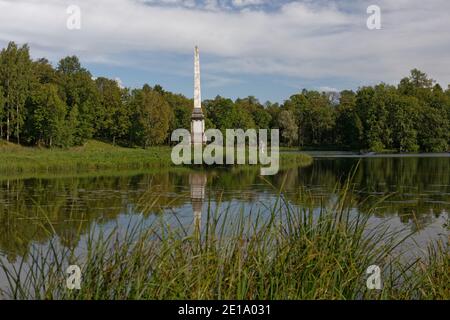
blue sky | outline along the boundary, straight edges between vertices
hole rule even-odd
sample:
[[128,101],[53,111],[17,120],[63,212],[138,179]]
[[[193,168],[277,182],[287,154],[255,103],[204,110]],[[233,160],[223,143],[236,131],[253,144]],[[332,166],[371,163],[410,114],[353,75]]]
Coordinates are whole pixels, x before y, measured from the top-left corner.
[[[371,0],[341,1],[309,0],[287,1],[262,0],[18,0],[0,0],[0,45],[4,46],[10,40],[31,45],[33,58],[46,57],[55,64],[64,55],[77,55],[94,76],[105,76],[118,79],[124,86],[139,87],[146,83],[153,85],[159,83],[166,89],[193,97],[193,49],[196,44],[200,46],[203,99],[221,95],[233,98],[253,95],[261,100],[282,101],[303,88],[325,90],[355,89],[362,85],[382,82],[396,83],[416,67],[426,72],[445,88],[450,82],[450,1],[446,0]],[[381,30],[369,30],[366,25],[368,5],[377,4],[381,10]],[[69,30],[66,26],[68,17],[67,8],[73,4],[80,8],[81,30]]]

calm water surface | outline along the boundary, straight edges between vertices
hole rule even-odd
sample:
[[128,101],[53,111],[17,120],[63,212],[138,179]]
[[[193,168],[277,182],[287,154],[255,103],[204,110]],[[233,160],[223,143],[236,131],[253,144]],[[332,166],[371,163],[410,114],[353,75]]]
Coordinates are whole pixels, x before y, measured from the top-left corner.
[[[282,184],[285,198],[295,206],[318,206],[336,201],[336,186],[348,176],[360,159],[350,156],[340,157],[335,155],[328,157],[322,155],[314,159],[312,166],[281,171],[275,176],[262,178],[257,170],[220,169],[190,172],[177,171],[154,174],[148,174],[112,176],[9,180],[0,179],[0,257],[13,264],[28,253],[32,247],[45,245],[51,238],[56,238],[61,245],[69,247],[78,247],[83,236],[94,226],[105,229],[110,229],[117,225],[126,226],[133,219],[137,220],[143,217],[149,221],[162,218],[172,223],[191,225],[193,221],[204,221],[208,205],[214,210],[246,213],[259,210],[263,212],[273,203]],[[423,249],[427,241],[442,237],[447,240],[450,205],[450,158],[447,154],[434,157],[370,157],[361,159],[353,180],[355,188],[351,195],[355,201],[355,210],[366,213],[369,208],[387,196],[372,215],[370,220],[372,224],[387,223],[393,227],[419,231],[413,240],[417,249]],[[309,197],[300,197],[300,190],[308,192]],[[0,279],[0,287],[5,280]]]

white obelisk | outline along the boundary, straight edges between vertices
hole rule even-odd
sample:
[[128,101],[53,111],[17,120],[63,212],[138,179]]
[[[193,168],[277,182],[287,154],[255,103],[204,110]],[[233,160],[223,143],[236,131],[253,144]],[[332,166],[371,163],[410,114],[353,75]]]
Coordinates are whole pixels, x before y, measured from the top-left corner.
[[197,46],[195,47],[194,62],[194,107],[193,112],[191,118],[191,134],[192,144],[201,144],[205,143],[205,137],[204,133],[205,129],[204,117],[201,106],[201,95],[200,76],[200,72],[199,51]]

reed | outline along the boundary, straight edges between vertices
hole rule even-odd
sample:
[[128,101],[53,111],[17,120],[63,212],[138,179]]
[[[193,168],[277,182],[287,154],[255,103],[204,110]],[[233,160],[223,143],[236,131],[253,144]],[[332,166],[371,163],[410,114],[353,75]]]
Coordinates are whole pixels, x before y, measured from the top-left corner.
[[[338,200],[333,204],[319,208],[291,206],[280,191],[277,199],[268,210],[262,206],[250,212],[227,209],[221,211],[209,205],[202,222],[195,222],[190,226],[169,224],[160,216],[149,224],[147,220],[129,224],[124,230],[118,227],[108,233],[94,227],[86,237],[85,245],[76,250],[61,247],[56,238],[45,246],[36,247],[29,256],[12,265],[0,258],[0,269],[8,280],[8,287],[2,289],[3,297],[13,299],[450,299],[447,245],[444,241],[429,245],[428,254],[404,261],[401,245],[412,235],[403,231],[393,231],[383,224],[374,226],[369,223],[369,215],[352,212],[352,201],[348,195],[352,186],[349,181],[340,189]],[[67,290],[65,269],[72,264],[78,264],[82,270],[81,290]],[[381,266],[383,286],[381,290],[370,290],[366,288],[367,267],[374,264]]]

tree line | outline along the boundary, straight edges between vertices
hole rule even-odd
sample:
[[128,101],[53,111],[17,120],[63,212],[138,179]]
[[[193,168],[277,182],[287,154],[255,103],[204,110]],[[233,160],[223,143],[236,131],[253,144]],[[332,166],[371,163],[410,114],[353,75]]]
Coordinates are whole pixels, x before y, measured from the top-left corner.
[[[50,147],[67,147],[79,145],[92,138],[128,146],[148,146],[170,144],[170,133],[177,128],[190,129],[190,118],[193,106],[193,100],[165,90],[159,85],[151,86],[146,84],[140,89],[122,88],[117,81],[103,77],[94,78],[88,70],[82,67],[76,55],[62,58],[55,67],[46,59],[31,60],[28,45],[19,46],[11,41],[0,53],[0,138],[22,144]],[[291,96],[281,104],[268,102],[262,104],[254,96],[233,100],[219,96],[202,102],[205,115],[206,127],[224,130],[228,128],[279,128],[283,145],[316,148],[325,147],[379,151],[384,150],[395,150],[403,152],[423,151],[430,152],[447,151],[450,143],[450,86],[445,90],[421,71],[413,69],[409,77],[403,78],[397,86],[383,84],[360,87],[357,91],[345,90],[339,93],[329,93],[305,90]]]

